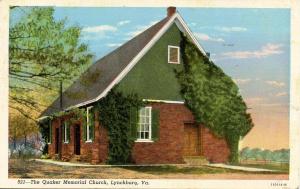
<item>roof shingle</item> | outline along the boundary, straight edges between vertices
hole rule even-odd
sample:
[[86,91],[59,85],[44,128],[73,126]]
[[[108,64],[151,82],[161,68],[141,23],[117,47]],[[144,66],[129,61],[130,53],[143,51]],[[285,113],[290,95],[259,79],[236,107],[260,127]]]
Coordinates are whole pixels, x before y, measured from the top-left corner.
[[[111,52],[97,61],[86,70],[69,88],[64,91],[62,96],[63,105],[62,109],[64,110],[72,106],[94,99],[102,93],[108,86],[124,69],[131,61],[149,42],[162,27],[166,24],[170,17],[166,17],[166,18],[157,23],[138,35],[121,46],[115,50]],[[50,115],[56,112],[60,111],[60,96],[39,116],[41,117]],[[94,76],[93,82],[88,83],[82,81],[89,80],[91,76]]]

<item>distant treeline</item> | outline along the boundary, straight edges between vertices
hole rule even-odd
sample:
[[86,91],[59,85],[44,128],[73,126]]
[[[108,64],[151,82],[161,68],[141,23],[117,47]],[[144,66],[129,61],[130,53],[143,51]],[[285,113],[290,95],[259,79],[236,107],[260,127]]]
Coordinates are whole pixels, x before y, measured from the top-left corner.
[[248,147],[244,147],[240,152],[240,161],[247,160],[263,161],[274,162],[289,163],[290,154],[290,150],[288,149],[283,149],[271,151],[272,150],[265,150],[258,148],[254,148],[252,149]]

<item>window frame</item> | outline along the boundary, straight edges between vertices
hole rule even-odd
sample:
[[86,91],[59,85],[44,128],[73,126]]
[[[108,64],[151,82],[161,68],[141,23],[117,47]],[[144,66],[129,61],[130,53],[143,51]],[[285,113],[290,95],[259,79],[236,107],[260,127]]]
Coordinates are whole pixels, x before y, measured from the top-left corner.
[[[180,48],[181,47],[177,46],[168,45],[168,63],[173,64],[180,64]],[[177,56],[178,54],[177,59],[179,61],[176,62],[170,61],[170,49],[172,48],[176,48],[178,51],[178,53]]]
[[67,144],[70,142],[68,138],[67,131],[68,131],[68,127],[67,129],[68,125],[67,122],[64,122],[64,143]]
[[[137,138],[135,142],[153,142],[152,137],[152,107],[150,106],[144,106],[146,107],[142,107],[138,112],[138,119],[139,117],[138,121],[137,126],[138,124],[137,131]],[[143,138],[145,139],[140,138],[140,134],[141,132],[145,132],[146,131],[142,131],[141,124],[146,124],[140,122],[141,115],[140,113],[142,109],[145,109],[146,112],[146,109],[149,109],[150,114],[149,115],[149,123],[146,123],[147,124],[149,124],[149,134],[148,138]]]
[[86,141],[84,142],[89,143],[93,142],[92,141],[92,139],[90,137],[90,132],[89,134],[90,130],[89,116],[89,112],[93,107],[94,106],[90,106],[86,108]]
[[52,144],[52,120],[49,120],[49,121],[48,125],[49,123],[49,128],[48,139],[47,144]]

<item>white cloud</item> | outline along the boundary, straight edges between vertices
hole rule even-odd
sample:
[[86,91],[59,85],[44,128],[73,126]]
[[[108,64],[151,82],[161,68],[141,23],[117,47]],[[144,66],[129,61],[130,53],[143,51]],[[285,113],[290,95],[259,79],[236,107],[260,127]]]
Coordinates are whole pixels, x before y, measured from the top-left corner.
[[83,33],[82,38],[84,40],[96,40],[105,38],[109,38],[111,37],[107,34],[109,33],[118,31],[117,30],[117,28],[113,26],[109,25],[100,25],[96,26],[92,26],[86,27],[82,29]]
[[255,58],[261,58],[269,56],[276,54],[282,54],[283,52],[283,50],[281,49],[283,45],[281,44],[273,44],[269,43],[263,46],[262,46],[260,50],[252,51],[238,51],[228,52],[222,53],[222,56],[226,58],[238,59]]
[[83,32],[92,33],[98,33],[109,32],[113,32],[117,31],[117,28],[113,26],[109,25],[100,25],[98,26],[94,26],[86,27],[82,29]]
[[128,20],[121,20],[123,21],[119,21],[117,25],[120,26],[127,24],[128,24],[132,21]]
[[187,24],[190,26],[196,26],[198,24],[194,22]]
[[269,86],[270,85],[274,87],[278,87],[278,88],[286,86],[285,85],[285,83],[283,82],[276,81],[272,81],[268,80],[270,81],[265,81],[265,84],[266,82]]
[[215,38],[203,33],[194,33],[195,37],[199,39],[199,40],[206,41],[221,42],[225,42],[224,39],[220,38]]
[[134,37],[141,33],[150,27],[158,22],[159,21],[151,21],[149,24],[145,25],[136,26],[136,30],[134,31],[132,31],[126,34],[129,35],[127,36]]
[[285,92],[280,92],[275,95],[277,97],[285,96],[289,93]]
[[236,84],[245,84],[250,82],[251,81],[253,80],[248,78],[246,79],[233,79]]
[[216,27],[217,30],[225,32],[242,32],[247,31],[247,28],[243,27]]
[[122,45],[121,43],[109,43],[107,44],[106,45],[106,46],[111,47],[118,47]]

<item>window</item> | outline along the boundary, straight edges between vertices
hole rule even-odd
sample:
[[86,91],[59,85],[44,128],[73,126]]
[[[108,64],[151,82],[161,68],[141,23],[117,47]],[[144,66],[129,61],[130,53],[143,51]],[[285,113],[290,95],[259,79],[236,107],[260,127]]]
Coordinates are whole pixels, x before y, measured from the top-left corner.
[[180,64],[180,48],[177,46],[170,46],[169,44],[168,49],[168,63],[176,64]]
[[139,110],[139,117],[137,133],[137,139],[140,140],[151,140],[151,127],[152,111],[151,112],[152,108],[150,107],[144,107]]
[[64,122],[64,127],[63,125],[64,129],[63,127],[64,131],[64,133],[63,140],[64,138],[64,143],[69,143],[69,126],[67,122]]
[[92,106],[89,107],[87,107],[86,116],[87,120],[86,121],[86,142],[92,142],[92,127],[93,117],[92,119],[93,113],[91,109],[92,109]]

